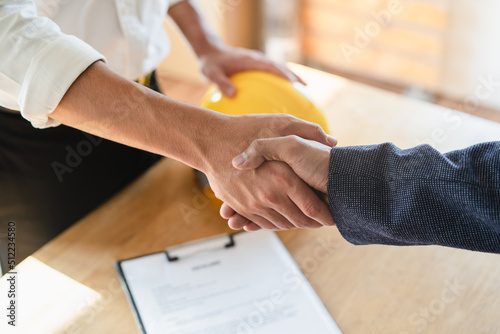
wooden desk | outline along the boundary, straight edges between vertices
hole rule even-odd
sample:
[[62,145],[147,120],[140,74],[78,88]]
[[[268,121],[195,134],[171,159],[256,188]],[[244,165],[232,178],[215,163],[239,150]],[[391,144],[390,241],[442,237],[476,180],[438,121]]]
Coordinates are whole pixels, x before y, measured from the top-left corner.
[[[134,318],[119,284],[113,264],[117,260],[157,251],[175,244],[230,231],[218,214],[218,209],[201,196],[191,169],[175,161],[165,159],[117,196],[48,244],[20,265],[20,293],[30,294],[29,303],[36,320],[54,332],[69,333],[139,333]],[[500,333],[500,256],[436,247],[353,246],[342,238],[335,227],[322,229],[280,232],[279,235],[344,333]],[[500,125],[422,102],[395,95],[319,72],[296,66],[296,71],[309,82],[310,95],[327,113],[331,132],[339,138],[341,145],[369,144],[391,141],[402,147],[410,147],[427,140],[443,151],[467,146],[481,141],[500,140]],[[39,333],[41,326],[24,318],[21,307],[19,318],[24,326],[34,326],[30,333]]]

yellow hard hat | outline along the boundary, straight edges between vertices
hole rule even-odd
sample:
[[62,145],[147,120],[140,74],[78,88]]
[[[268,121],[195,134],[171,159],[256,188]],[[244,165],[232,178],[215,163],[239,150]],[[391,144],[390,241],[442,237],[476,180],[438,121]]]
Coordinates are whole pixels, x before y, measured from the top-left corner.
[[201,103],[201,107],[211,109],[226,114],[233,115],[286,113],[301,119],[319,124],[328,134],[327,122],[323,114],[311,101],[306,95],[305,90],[305,86],[297,82],[293,83],[283,78],[268,72],[258,71],[245,71],[233,75],[230,79],[236,87],[237,92],[235,96],[231,98],[224,96],[215,84],[210,87],[202,99]]

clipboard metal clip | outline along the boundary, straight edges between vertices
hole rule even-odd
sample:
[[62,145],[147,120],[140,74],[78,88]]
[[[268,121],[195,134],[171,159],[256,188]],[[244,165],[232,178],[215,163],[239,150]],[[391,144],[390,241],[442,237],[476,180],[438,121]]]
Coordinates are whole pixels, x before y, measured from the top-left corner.
[[178,260],[180,259],[176,256],[173,256],[169,255],[168,251],[166,249],[164,252],[167,258],[168,262],[173,262]]
[[228,236],[229,240],[229,244],[228,242],[224,247],[227,248],[233,247],[235,246],[234,235],[235,234],[229,234]]
[[[203,241],[196,241],[192,242],[170,249],[171,250],[165,249],[164,252],[168,262],[174,262],[179,260],[181,258],[177,255],[172,255],[172,249],[187,248],[193,247],[193,251],[191,253],[183,254],[183,257],[189,257],[197,254],[202,252],[213,251],[217,250],[221,248],[220,243],[216,246],[212,246],[212,244],[222,237],[220,235],[219,237],[211,238],[204,240],[211,245],[204,248],[196,247],[198,245],[203,244]],[[223,248],[231,248],[236,246],[234,238],[234,233],[227,235],[229,242],[223,245]]]

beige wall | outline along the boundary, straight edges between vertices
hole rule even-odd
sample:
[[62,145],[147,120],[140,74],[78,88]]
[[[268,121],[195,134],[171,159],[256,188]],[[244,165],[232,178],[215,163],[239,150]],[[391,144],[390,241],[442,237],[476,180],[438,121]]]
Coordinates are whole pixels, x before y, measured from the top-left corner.
[[[441,0],[428,3],[422,0],[417,0],[408,15],[414,11],[419,14],[418,8],[428,9],[423,15],[416,15],[419,19],[440,24],[428,31],[438,31],[432,37],[438,40],[435,54],[425,55],[434,57],[431,67],[416,61],[405,63],[396,70],[389,72],[402,77],[401,81],[408,84],[408,80],[416,80],[416,83],[433,90],[469,103],[472,107],[475,103],[500,109],[500,86],[489,92],[482,82],[491,79],[496,83],[500,81],[500,21],[497,17],[500,12],[500,0]],[[261,42],[251,36],[258,35],[258,28],[262,23],[251,19],[257,10],[259,1],[255,0],[197,0],[205,15],[216,31],[230,44],[234,45],[255,47]],[[161,74],[197,83],[202,80],[196,59],[185,40],[179,33],[174,23],[167,19],[165,26],[171,38],[172,51],[159,68]],[[327,43],[319,41],[317,45],[319,55],[325,53],[325,62],[334,62],[339,43]],[[405,35],[403,39],[393,38],[398,47],[421,47],[414,38]],[[360,71],[370,76],[370,69],[354,63],[341,64],[344,70],[356,65],[354,72]],[[367,48],[362,54],[368,57],[366,63],[373,67],[376,57],[370,56],[371,49]],[[395,22],[387,30],[396,30],[399,21],[404,21],[407,15],[396,16]],[[388,72],[371,74],[373,76],[379,75],[382,80],[392,81],[397,79],[391,78]],[[345,3],[340,0],[309,0],[320,3]],[[382,33],[371,44],[384,43],[386,37]],[[434,50],[423,43],[426,53]],[[347,29],[351,38],[353,29]],[[388,64],[399,64],[396,60]],[[366,23],[364,18],[359,24]],[[337,25],[343,20],[337,19]],[[429,16],[429,11],[435,15]],[[407,66],[409,71],[403,71]],[[378,47],[378,51],[384,48]]]

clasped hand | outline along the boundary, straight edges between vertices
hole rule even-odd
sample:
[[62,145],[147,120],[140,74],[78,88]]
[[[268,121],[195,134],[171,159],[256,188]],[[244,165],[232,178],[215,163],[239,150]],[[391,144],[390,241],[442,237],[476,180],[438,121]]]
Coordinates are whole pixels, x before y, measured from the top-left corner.
[[[232,163],[235,168],[242,170],[254,169],[252,170],[264,169],[275,161],[281,161],[285,163],[303,180],[311,187],[322,194],[326,197],[327,189],[327,182],[329,169],[330,151],[331,147],[318,142],[305,139],[293,135],[284,137],[259,139],[253,141],[249,147],[242,153],[234,158]],[[262,228],[266,229],[279,230],[294,228],[303,228],[318,227],[322,226],[321,224],[309,225],[298,222],[292,228],[289,224],[285,228],[276,221],[272,221],[266,224],[261,224],[242,215],[226,203],[224,203],[221,208],[220,213],[223,218],[228,219],[228,223],[231,228],[237,230],[243,228],[247,231],[255,231]],[[307,191],[302,196],[316,196]],[[334,225],[331,219],[328,223],[322,225]],[[287,214],[294,214],[294,211]]]
[[[210,157],[209,168],[205,172],[216,195],[225,202],[221,209],[221,215],[229,220],[229,226],[235,229],[244,228],[249,231],[262,228],[276,230],[299,228],[313,228],[334,224],[328,207],[324,201],[318,197],[312,188],[326,194],[326,181],[319,177],[328,173],[328,160],[330,147],[336,145],[336,140],[325,133],[318,125],[285,115],[249,115],[229,119],[222,127],[230,131],[219,131],[218,138],[215,142],[222,143],[213,154],[219,158]],[[199,55],[202,72],[207,78],[216,83],[224,94],[230,97],[237,93],[229,77],[233,74],[248,70],[258,70],[267,71],[292,81],[304,82],[286,67],[269,60],[259,52],[219,45]],[[228,156],[239,153],[252,139],[256,139],[245,152],[233,160],[233,167]],[[309,146],[316,148],[307,154],[303,154],[304,148]],[[315,162],[320,157],[327,161],[320,165]],[[264,160],[278,160],[264,163]],[[317,159],[314,153],[319,153]]]

